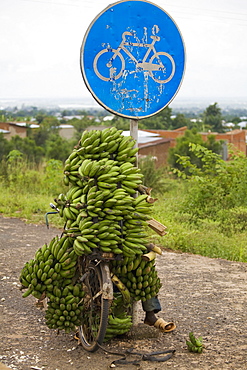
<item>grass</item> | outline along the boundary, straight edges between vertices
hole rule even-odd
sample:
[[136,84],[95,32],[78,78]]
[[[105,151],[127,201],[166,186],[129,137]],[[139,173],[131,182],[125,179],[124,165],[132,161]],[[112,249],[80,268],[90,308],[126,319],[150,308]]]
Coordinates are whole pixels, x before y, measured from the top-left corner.
[[[43,224],[45,223],[45,213],[51,211],[49,205],[53,200],[52,196],[46,195],[42,195],[30,193],[22,192],[13,196],[13,192],[7,189],[0,184],[0,214],[6,217],[16,217],[21,219],[28,223]],[[63,224],[59,216],[54,215],[49,217],[49,223],[54,226],[61,227]]]
[[179,208],[179,203],[182,202],[186,190],[181,183],[178,190],[176,186],[173,190],[165,194],[159,201],[155,203],[154,210],[154,218],[166,226],[168,233],[164,237],[153,236],[155,242],[164,248],[184,252],[196,254],[213,258],[221,258],[234,261],[247,262],[247,247],[246,242],[247,236],[247,232],[236,232],[229,235],[225,232],[221,232],[221,226],[219,221],[213,221],[206,219],[198,221],[197,224],[190,222],[190,215],[180,213]]
[[[8,217],[17,217],[22,219],[29,223],[41,224],[45,222],[45,213],[52,211],[49,205],[58,194],[67,191],[62,181],[62,164],[58,161],[50,161],[44,165],[35,167],[27,163],[16,163],[11,165],[11,167],[5,163],[1,163],[0,170],[0,213]],[[62,224],[60,217],[53,216],[55,217],[50,218],[52,225],[60,227]]]

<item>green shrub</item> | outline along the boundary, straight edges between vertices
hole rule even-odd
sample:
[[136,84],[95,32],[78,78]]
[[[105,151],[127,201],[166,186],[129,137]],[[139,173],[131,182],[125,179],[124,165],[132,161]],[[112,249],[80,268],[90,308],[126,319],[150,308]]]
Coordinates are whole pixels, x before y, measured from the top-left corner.
[[225,234],[230,236],[234,234],[235,233],[241,233],[247,231],[247,207],[234,207],[234,208],[227,210],[222,210],[218,212],[218,219],[220,223],[220,230]]
[[64,184],[63,183],[63,164],[61,161],[52,159],[45,164],[44,169],[44,176],[42,185],[43,189],[42,194],[52,194],[53,196],[57,196],[58,194],[66,192],[66,188]]
[[223,161],[220,156],[205,148],[199,145],[191,144],[190,149],[194,154],[200,158],[203,163],[203,167],[199,168],[190,162],[189,157],[179,157],[178,160],[186,172],[182,170],[174,170],[179,177],[184,178],[187,183],[187,192],[181,205],[181,213],[186,212],[190,213],[193,220],[200,218],[211,218],[216,221],[219,212],[222,213],[222,210],[228,210],[235,207],[243,206],[247,206],[247,187],[245,186],[247,179],[247,158],[240,153],[233,156],[229,162]]
[[[63,166],[62,162],[55,160],[51,160],[42,165],[31,164],[19,157],[15,157],[14,160],[12,155],[7,161],[0,161],[0,213],[13,217],[19,217],[32,222],[44,222],[44,217],[45,213],[51,210],[49,205],[58,194],[66,191],[62,181],[63,179]],[[52,219],[57,225],[61,226],[61,222],[54,216]]]
[[[182,181],[173,180],[175,185],[169,192],[160,197],[154,206],[154,218],[163,224],[167,227],[167,235],[160,237],[155,233],[149,230],[149,233],[155,243],[166,249],[183,252],[198,254],[213,258],[221,258],[243,262],[247,262],[247,243],[246,245],[247,231],[245,227],[246,208],[232,210],[228,218],[225,216],[225,223],[222,219],[223,215],[227,214],[225,210],[221,209],[222,212],[221,217],[202,218],[191,219],[191,212],[181,211],[181,206],[188,192],[188,184]],[[231,217],[231,223],[235,226],[228,227],[229,217]]]
[[156,162],[154,158],[150,156],[147,156],[147,157],[139,159],[139,164],[138,162],[139,168],[140,168],[143,175],[144,175],[143,182],[147,187],[152,188],[153,192],[156,193],[162,193],[168,190],[170,186],[166,168],[162,167],[156,167]]

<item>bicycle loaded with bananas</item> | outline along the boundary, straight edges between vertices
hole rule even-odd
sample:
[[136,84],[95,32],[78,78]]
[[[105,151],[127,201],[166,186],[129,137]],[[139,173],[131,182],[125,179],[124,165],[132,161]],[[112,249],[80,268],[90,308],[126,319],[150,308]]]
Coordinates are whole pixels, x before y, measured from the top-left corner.
[[[85,349],[92,351],[97,350],[97,344],[129,331],[132,325],[131,306],[133,301],[146,301],[158,295],[161,284],[155,268],[156,253],[161,254],[161,249],[149,242],[147,229],[155,199],[151,197],[149,190],[142,183],[143,175],[135,165],[137,149],[131,136],[123,136],[122,131],[115,128],[101,130],[84,131],[79,142],[65,162],[64,173],[64,182],[68,187],[67,194],[61,194],[54,200],[56,204],[54,207],[66,223],[61,237],[57,236],[37,250],[33,259],[25,264],[20,275],[20,281],[23,289],[27,289],[22,297],[26,297],[31,294],[39,300],[49,298],[45,317],[47,326],[52,329],[63,329],[67,333],[79,327],[80,338]],[[113,282],[116,287],[112,292],[109,285]]]

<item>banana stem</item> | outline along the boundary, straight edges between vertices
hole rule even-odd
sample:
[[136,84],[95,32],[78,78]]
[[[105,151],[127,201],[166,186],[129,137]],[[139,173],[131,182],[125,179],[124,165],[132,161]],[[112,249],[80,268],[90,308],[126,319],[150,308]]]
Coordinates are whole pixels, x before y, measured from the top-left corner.
[[127,304],[130,304],[131,300],[130,292],[129,291],[127,288],[117,276],[113,274],[111,277],[112,281],[117,287],[123,296],[124,300]]
[[160,248],[154,244],[153,243],[149,243],[151,244],[146,245],[147,249],[150,251],[156,252],[157,254],[162,255],[162,251],[161,248]]
[[144,254],[143,253],[142,259],[146,261],[151,261],[155,259],[156,257],[156,253],[153,251],[148,252],[150,253]]

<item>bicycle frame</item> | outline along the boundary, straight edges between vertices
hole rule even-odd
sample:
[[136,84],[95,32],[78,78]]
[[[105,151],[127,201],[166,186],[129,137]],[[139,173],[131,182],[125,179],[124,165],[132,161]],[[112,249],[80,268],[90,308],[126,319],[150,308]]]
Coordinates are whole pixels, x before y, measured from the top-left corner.
[[[150,77],[157,83],[162,84],[169,82],[173,77],[175,73],[175,63],[173,57],[169,53],[162,51],[157,52],[155,47],[155,43],[160,40],[160,37],[156,35],[151,35],[152,43],[146,43],[130,42],[126,40],[126,36],[133,36],[132,32],[126,31],[122,33],[122,40],[119,46],[115,49],[108,47],[98,52],[94,58],[93,67],[96,74],[101,80],[106,81],[112,81],[116,80],[122,76],[126,71],[130,74],[140,71],[147,71]],[[109,74],[101,71],[98,65],[99,58],[106,53],[110,53],[114,53],[113,54],[105,65],[109,70]],[[131,46],[141,48],[148,48],[142,60],[138,61],[128,48],[126,48]],[[125,70],[125,60],[123,56],[123,52],[135,63],[136,69],[132,71]],[[163,56],[167,60],[171,68],[167,75],[167,67],[162,61]],[[113,65],[113,63],[116,58],[119,58],[120,64],[118,70]],[[155,71],[160,73],[164,75],[155,75]],[[150,55],[152,51],[153,55]]]
[[[155,56],[157,54],[156,50],[154,46],[155,42],[160,40],[160,37],[154,35],[150,36],[153,40],[151,44],[149,43],[135,43],[127,42],[126,39],[126,35],[131,35],[133,34],[127,31],[122,34],[122,41],[117,49],[118,53],[121,49],[136,63],[137,68],[141,68],[143,70],[152,71],[156,70],[160,70],[160,68],[164,67],[162,63],[158,65],[159,64],[153,64],[149,62],[146,62],[147,59],[152,50]],[[125,46],[147,47],[148,47],[148,49],[145,54],[143,58],[142,62],[138,62],[136,58],[133,55]],[[113,54],[115,55],[111,58],[114,60],[116,58],[117,54]]]

